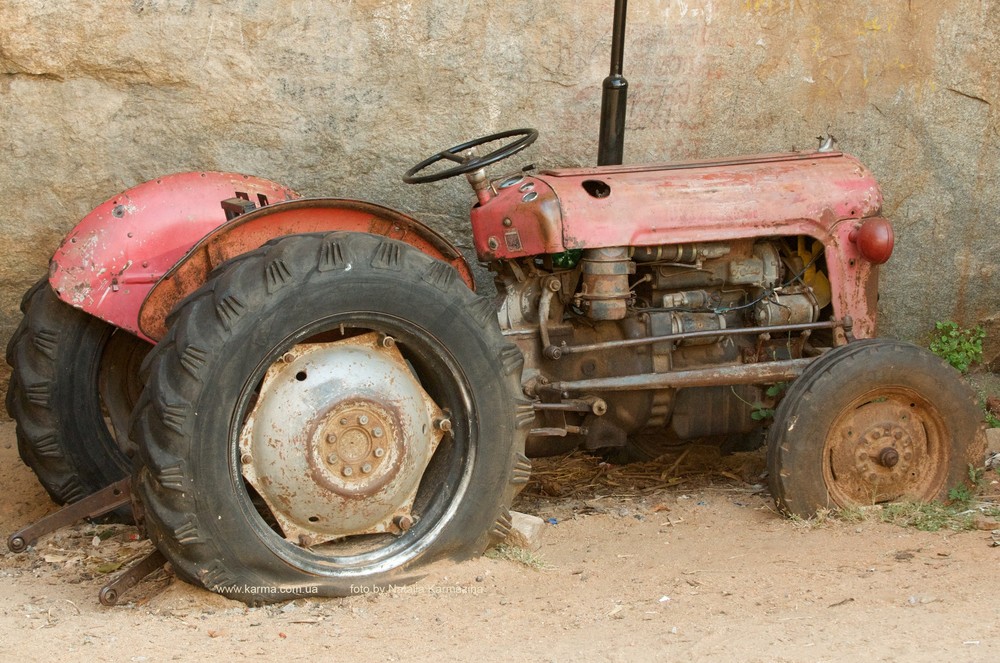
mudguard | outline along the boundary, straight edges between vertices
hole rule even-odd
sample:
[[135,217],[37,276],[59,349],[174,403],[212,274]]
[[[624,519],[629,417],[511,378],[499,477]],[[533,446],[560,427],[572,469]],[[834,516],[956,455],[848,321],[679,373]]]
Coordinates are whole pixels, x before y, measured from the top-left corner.
[[229,259],[253,250],[278,237],[294,234],[339,231],[365,232],[403,241],[436,259],[449,263],[469,288],[475,290],[471,269],[460,252],[445,238],[415,219],[392,209],[363,201],[331,198],[327,199],[301,199],[272,205],[238,216],[205,236],[158,282],[143,302],[139,316],[140,333],[146,338],[159,339],[166,333],[166,317],[176,304],[206,281],[212,269]]
[[105,201],[86,216],[68,233],[50,261],[49,283],[60,299],[94,316],[149,340],[139,329],[138,317],[140,306],[155,284],[170,269],[205,235],[227,221],[221,200],[241,198],[258,206],[299,198],[296,192],[270,180],[228,172],[187,172],[162,177],[138,185]]

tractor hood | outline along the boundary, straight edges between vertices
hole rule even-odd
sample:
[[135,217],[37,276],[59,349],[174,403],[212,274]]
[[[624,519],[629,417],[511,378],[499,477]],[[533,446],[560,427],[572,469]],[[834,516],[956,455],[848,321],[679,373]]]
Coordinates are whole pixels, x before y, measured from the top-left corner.
[[879,215],[883,197],[873,174],[854,158],[838,151],[783,154],[768,154],[728,160],[698,161],[648,166],[609,166],[592,168],[548,170],[532,177],[513,177],[496,184],[496,196],[471,210],[477,251],[481,259],[510,258],[576,249],[616,246],[646,246],[780,235],[808,235],[824,241],[830,237],[832,227],[839,221]]

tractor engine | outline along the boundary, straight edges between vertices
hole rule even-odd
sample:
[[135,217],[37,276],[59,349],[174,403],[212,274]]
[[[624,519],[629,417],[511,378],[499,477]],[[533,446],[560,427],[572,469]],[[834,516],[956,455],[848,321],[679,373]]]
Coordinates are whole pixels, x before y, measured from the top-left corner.
[[830,286],[823,270],[823,246],[811,238],[793,237],[639,247],[598,248],[496,263],[497,283],[502,299],[499,316],[503,333],[519,347],[526,359],[522,382],[526,394],[535,400],[536,424],[528,440],[529,455],[557,454],[581,446],[590,450],[624,446],[630,436],[647,428],[666,428],[666,438],[681,441],[707,437],[751,435],[758,427],[753,412],[762,411],[769,398],[758,385],[726,385],[723,374],[714,383],[683,388],[642,388],[630,382],[630,377],[799,358],[818,354],[817,345],[829,345],[829,330],[785,330],[785,326],[815,323],[830,304]]

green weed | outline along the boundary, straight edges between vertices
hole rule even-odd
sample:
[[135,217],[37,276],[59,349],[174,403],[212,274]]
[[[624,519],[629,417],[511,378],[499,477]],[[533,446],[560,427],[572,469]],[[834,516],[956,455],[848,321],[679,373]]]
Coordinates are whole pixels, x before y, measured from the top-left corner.
[[986,335],[985,330],[981,327],[966,329],[961,328],[957,323],[950,321],[938,321],[935,325],[936,333],[933,337],[929,347],[932,352],[946,361],[962,373],[966,373],[971,365],[981,361],[983,351],[982,342]]

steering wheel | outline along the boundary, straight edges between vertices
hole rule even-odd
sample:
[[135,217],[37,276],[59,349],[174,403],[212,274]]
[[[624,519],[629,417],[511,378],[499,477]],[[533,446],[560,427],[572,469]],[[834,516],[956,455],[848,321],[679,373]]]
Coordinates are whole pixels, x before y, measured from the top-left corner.
[[[428,183],[472,172],[513,155],[531,145],[539,137],[536,129],[524,128],[501,132],[482,137],[454,146],[418,163],[404,174],[403,181],[409,184],[417,184]],[[513,137],[518,137],[483,156],[464,156],[463,152],[488,143]],[[422,171],[442,160],[454,161],[459,165],[426,175],[417,175]]]

